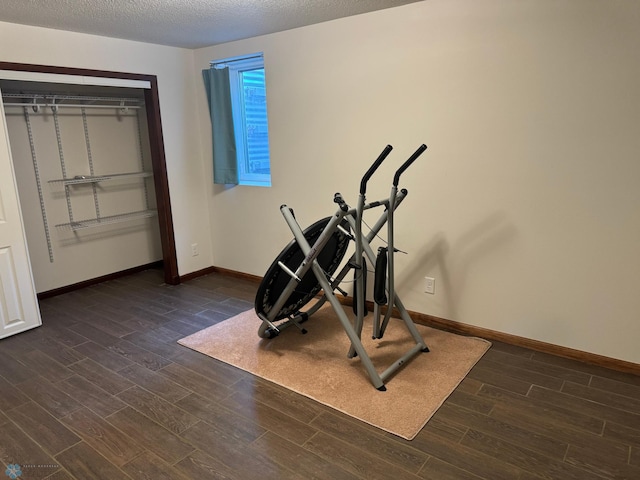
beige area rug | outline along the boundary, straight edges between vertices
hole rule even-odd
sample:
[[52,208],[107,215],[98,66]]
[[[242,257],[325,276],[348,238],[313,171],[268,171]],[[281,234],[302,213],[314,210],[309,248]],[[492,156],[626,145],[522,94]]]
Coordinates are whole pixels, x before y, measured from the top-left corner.
[[[417,326],[431,352],[416,355],[385,382],[387,391],[381,392],[374,388],[358,358],[346,358],[350,343],[338,318],[330,307],[324,306],[303,325],[309,331],[305,336],[294,327],[289,327],[274,339],[261,339],[257,333],[261,322],[253,310],[248,311],[182,339],[178,343],[285,387],[388,432],[409,440],[413,439],[475,364],[489,348],[491,344],[485,340],[457,335],[423,326]],[[363,344],[378,372],[382,372],[415,345],[403,322],[396,319],[391,320],[382,340],[371,340],[370,314],[365,320],[362,338]]]

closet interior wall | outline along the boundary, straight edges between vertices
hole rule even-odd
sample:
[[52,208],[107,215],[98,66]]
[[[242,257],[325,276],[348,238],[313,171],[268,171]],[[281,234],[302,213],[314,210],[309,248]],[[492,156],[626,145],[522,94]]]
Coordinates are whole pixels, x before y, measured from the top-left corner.
[[129,88],[50,84],[7,80],[0,82],[13,161],[36,291],[41,293],[162,260],[162,252],[155,202],[155,196],[143,91]]

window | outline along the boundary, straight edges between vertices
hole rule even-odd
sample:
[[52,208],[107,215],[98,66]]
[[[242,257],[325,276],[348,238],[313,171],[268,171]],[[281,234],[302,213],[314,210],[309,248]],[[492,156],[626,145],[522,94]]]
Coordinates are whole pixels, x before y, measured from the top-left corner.
[[228,67],[230,82],[231,99],[237,158],[238,176],[238,184],[243,185],[266,186],[271,185],[266,96],[265,71],[262,53],[244,57],[238,57],[212,62],[213,68],[221,68]]

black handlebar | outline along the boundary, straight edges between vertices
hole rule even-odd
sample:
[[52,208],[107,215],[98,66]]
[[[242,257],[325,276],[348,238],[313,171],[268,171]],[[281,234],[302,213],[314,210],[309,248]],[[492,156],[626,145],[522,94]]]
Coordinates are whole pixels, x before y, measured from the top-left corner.
[[391,145],[387,145],[373,164],[365,174],[361,181],[360,188],[360,194],[364,195],[366,191],[366,184],[370,178],[380,165],[383,161],[389,154],[393,148]]
[[396,171],[393,182],[393,187],[397,187],[401,173],[402,174],[427,148],[426,144],[422,144],[400,168]]

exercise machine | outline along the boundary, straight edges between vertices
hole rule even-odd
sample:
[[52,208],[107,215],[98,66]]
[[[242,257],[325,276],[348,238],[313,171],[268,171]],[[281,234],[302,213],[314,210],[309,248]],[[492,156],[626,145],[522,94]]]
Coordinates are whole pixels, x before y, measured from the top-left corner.
[[[374,387],[381,391],[386,391],[385,383],[398,369],[420,352],[429,352],[428,348],[396,292],[394,282],[394,254],[398,252],[394,245],[394,212],[407,196],[407,189],[398,189],[400,175],[428,148],[423,143],[395,172],[389,197],[366,203],[367,183],[393,149],[388,144],[361,179],[357,206],[351,209],[340,193],[336,193],[333,200],[339,206],[335,213],[314,223],[303,231],[297,221],[293,210],[285,204],[279,208],[294,238],[281,252],[268,269],[257,291],[254,310],[262,321],[258,331],[259,337],[266,339],[274,338],[285,328],[295,326],[303,333],[308,333],[302,326],[327,300],[335,312],[351,343],[347,358],[359,357]],[[367,265],[375,265],[373,324],[372,339],[382,339],[392,314],[397,312],[415,342],[412,348],[379,374],[375,368],[361,341],[364,318],[368,313],[365,299],[366,291]],[[347,274],[354,270],[354,293],[353,306],[355,318],[352,322],[334,292],[347,296],[340,286]],[[363,234],[363,212],[375,208],[384,208],[378,220]],[[387,230],[387,245],[378,249],[377,256],[370,245],[386,224]],[[334,277],[346,254],[351,241],[355,243],[355,251]],[[300,310],[315,298],[317,302],[305,311]]]

